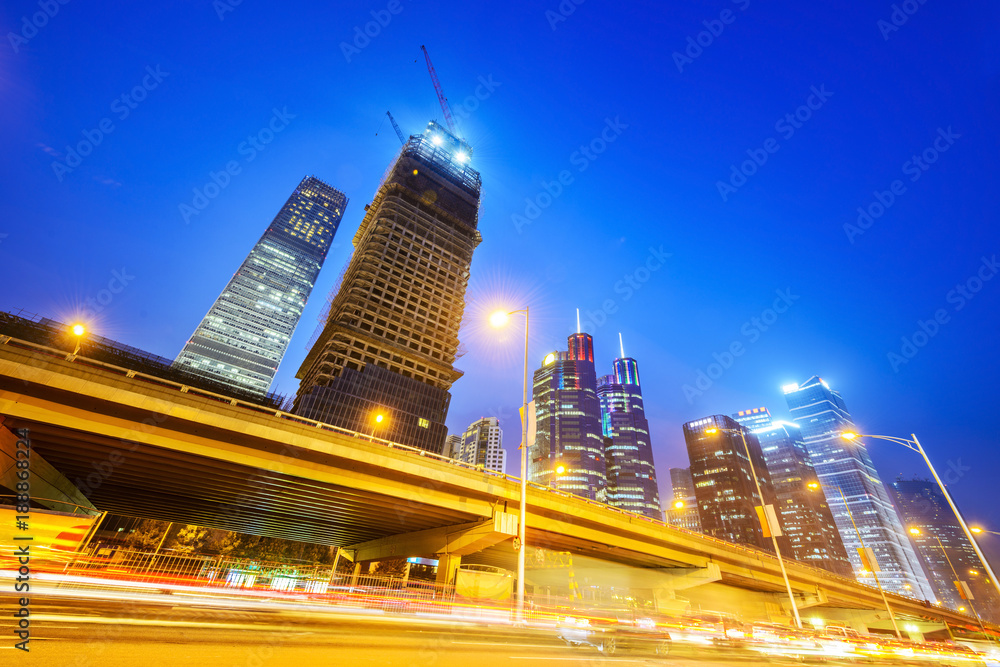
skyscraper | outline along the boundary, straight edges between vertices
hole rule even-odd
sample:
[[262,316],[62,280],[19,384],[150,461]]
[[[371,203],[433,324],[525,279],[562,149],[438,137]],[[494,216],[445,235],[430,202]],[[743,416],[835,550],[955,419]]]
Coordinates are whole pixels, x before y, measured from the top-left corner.
[[315,283],[347,205],[347,196],[314,177],[306,177],[299,184],[201,322],[174,362],[174,366],[228,385],[262,395],[267,392]]
[[652,451],[648,422],[645,416],[637,365],[634,359],[625,357],[622,348],[622,356],[613,362],[614,373],[597,379],[597,394],[600,402],[605,455],[607,487],[607,501],[610,505],[658,519],[662,517]]
[[[683,429],[691,466],[690,471],[694,486],[703,533],[722,539],[773,551],[772,541],[765,538],[756,508],[762,504],[774,505],[774,494],[758,439],[748,429],[725,415],[714,415],[709,417],[684,424]],[[758,495],[746,450],[749,450],[764,498]]]
[[445,425],[452,383],[463,374],[453,367],[458,351],[458,335],[473,252],[482,239],[477,228],[481,184],[479,174],[468,164],[473,151],[468,144],[432,121],[423,134],[411,136],[394,162],[370,204],[354,238],[355,250],[332,304],[324,328],[297,373],[302,380],[293,410],[297,414],[359,432],[370,432],[373,413],[386,412],[385,424],[378,429],[378,436],[433,452],[441,452],[447,432]]
[[502,430],[496,417],[489,417],[480,419],[470,425],[462,437],[461,451],[457,458],[467,463],[502,473],[505,472],[506,453],[502,447]]
[[791,548],[790,556],[795,559],[852,578],[854,574],[830,508],[820,487],[820,483],[811,459],[801,438],[799,425],[773,420],[768,410],[762,407],[742,411],[732,416],[736,421],[750,428],[759,441],[776,496],[776,512]]
[[692,477],[689,468],[670,468],[673,501],[666,512],[666,521],[671,525],[697,532],[701,532],[701,525]]
[[[908,481],[898,480],[890,485],[899,513],[907,528],[917,528],[921,533],[911,537],[938,600],[947,607],[958,610],[963,608],[970,613],[973,609],[985,619],[995,622],[1000,621],[1000,598],[994,585],[936,483],[917,480]],[[970,590],[966,591],[957,581],[965,582]],[[971,606],[967,597],[972,592]]]
[[529,452],[529,480],[602,502],[606,501],[606,475],[600,404],[597,394],[592,336],[578,332],[568,338],[568,352],[551,352],[533,375],[533,397],[536,415],[536,439]]
[[449,434],[446,438],[445,444],[442,453],[445,456],[455,459],[460,459],[461,455],[463,440],[463,435]]
[[800,384],[791,384],[783,388],[788,406],[794,420],[801,428],[801,435],[813,462],[845,547],[859,581],[871,585],[875,584],[874,578],[865,575],[858,551],[860,544],[838,488],[842,489],[866,547],[873,550],[881,571],[877,577],[886,591],[934,601],[934,594],[923,572],[897,513],[863,443],[842,439],[841,433],[854,430],[854,425],[843,398],[820,378],[814,376]]

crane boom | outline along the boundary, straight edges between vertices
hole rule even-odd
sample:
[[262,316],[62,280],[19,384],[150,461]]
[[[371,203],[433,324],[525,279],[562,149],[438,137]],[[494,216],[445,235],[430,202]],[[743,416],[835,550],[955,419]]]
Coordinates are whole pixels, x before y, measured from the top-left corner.
[[399,139],[401,143],[405,145],[406,141],[402,132],[391,114],[391,113],[388,109],[386,113]]
[[446,123],[452,134],[456,134],[456,128],[447,99],[444,94],[435,70],[432,64],[429,54],[423,44],[421,48],[424,53],[428,70],[442,109]]

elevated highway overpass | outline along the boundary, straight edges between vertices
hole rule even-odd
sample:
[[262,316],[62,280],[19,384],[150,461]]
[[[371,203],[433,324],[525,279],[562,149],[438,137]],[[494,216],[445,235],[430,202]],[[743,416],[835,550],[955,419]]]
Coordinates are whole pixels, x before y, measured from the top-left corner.
[[[515,568],[514,536],[519,498],[519,479],[475,469],[452,460],[215,394],[0,335],[0,455],[8,455],[13,429],[28,428],[33,450],[62,477],[44,482],[67,501],[121,514],[342,547],[358,563],[402,556],[438,558],[440,578],[447,579],[462,561]],[[560,578],[542,563],[551,552],[572,552],[577,579],[587,584],[650,589],[658,604],[673,606],[684,600],[708,608],[775,620],[788,620],[790,611],[777,561],[771,554],[676,528],[655,520],[532,484],[528,489],[527,516],[529,568],[525,582],[537,589],[559,585]],[[788,573],[802,613],[884,630],[890,625],[878,590],[820,569],[788,561]],[[945,625],[974,627],[972,617],[892,594],[889,601],[901,622],[927,632]]]

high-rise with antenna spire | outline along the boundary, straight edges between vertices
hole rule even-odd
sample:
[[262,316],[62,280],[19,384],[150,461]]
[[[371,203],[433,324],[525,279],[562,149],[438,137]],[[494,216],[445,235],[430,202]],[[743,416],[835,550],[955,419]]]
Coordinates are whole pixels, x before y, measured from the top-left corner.
[[598,378],[597,393],[600,400],[604,443],[607,485],[607,501],[610,505],[656,518],[662,518],[648,422],[645,416],[636,359],[625,357],[622,337],[619,332],[621,357],[613,362],[613,374]]

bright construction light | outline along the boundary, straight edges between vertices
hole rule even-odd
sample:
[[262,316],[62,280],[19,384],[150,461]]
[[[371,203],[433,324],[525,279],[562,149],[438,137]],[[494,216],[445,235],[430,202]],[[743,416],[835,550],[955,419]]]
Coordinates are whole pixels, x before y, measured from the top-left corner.
[[495,327],[501,327],[506,325],[509,320],[508,312],[502,311],[498,311],[491,314],[489,320],[491,325]]
[[556,357],[555,353],[549,353],[544,359],[544,364],[547,365],[551,364],[556,358]]
[[705,430],[706,435],[707,434],[714,434],[718,433],[719,429],[714,427]]
[[852,432],[843,432],[842,434],[841,432],[841,437],[847,440],[853,440],[860,436],[856,433]]
[[73,325],[71,329],[73,334],[77,336],[82,336],[85,332],[85,327],[81,324],[78,323]]
[[674,503],[673,507],[676,509],[680,509],[684,508],[685,505],[683,501],[678,500]]
[[438,135],[434,135],[432,138],[432,142],[437,146],[441,146],[443,142],[442,138]]
[[456,160],[461,163],[465,162],[469,159],[467,154],[463,151],[459,151],[455,156]]
[[786,384],[782,386],[783,393],[791,393],[799,390],[799,385],[796,383],[789,383],[791,384]]

